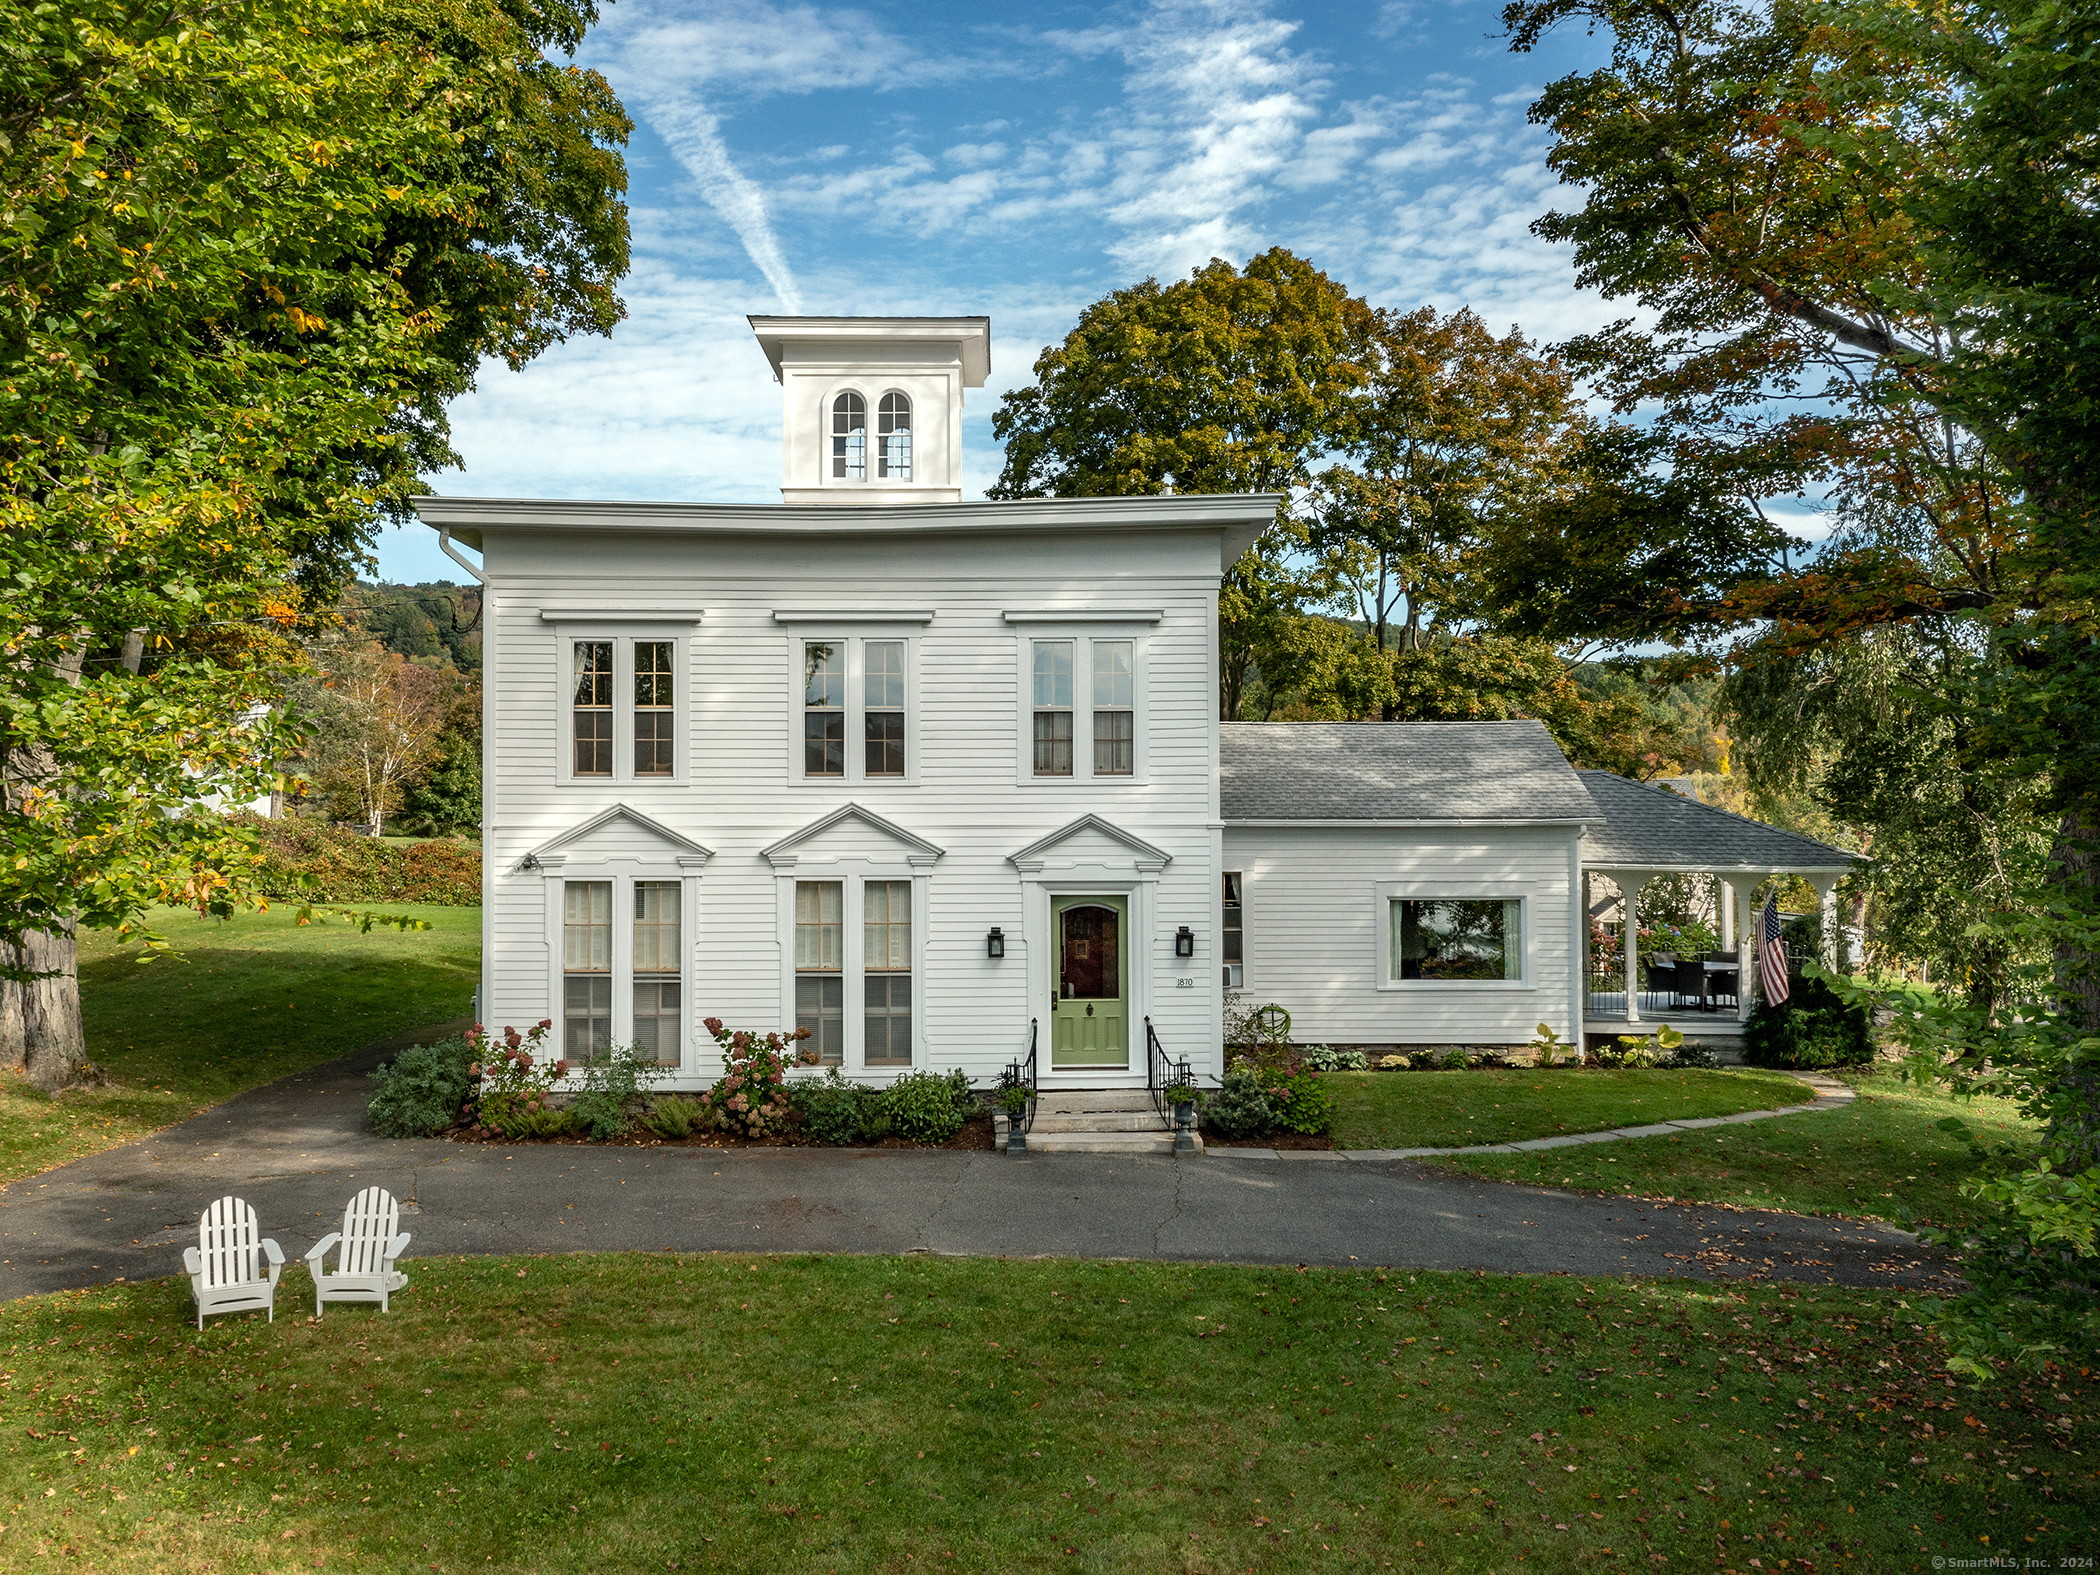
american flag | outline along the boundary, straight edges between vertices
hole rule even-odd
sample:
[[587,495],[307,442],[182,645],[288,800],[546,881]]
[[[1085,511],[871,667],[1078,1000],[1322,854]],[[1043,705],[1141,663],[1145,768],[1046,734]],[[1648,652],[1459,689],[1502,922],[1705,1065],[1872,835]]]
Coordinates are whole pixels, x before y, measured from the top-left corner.
[[1787,962],[1775,894],[1768,897],[1761,919],[1761,943],[1759,951],[1760,985],[1764,1001],[1768,1006],[1776,1007],[1788,1001],[1790,990]]

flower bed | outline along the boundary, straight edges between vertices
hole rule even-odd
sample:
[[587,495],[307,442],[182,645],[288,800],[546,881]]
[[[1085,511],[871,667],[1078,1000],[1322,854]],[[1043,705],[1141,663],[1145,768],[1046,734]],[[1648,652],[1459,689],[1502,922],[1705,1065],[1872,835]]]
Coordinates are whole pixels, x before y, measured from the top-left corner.
[[490,1144],[549,1143],[721,1147],[831,1146],[992,1149],[992,1117],[961,1073],[910,1072],[881,1090],[847,1083],[834,1070],[823,1078],[792,1075],[815,1059],[800,1046],[807,1033],[731,1031],[715,1018],[705,1023],[723,1054],[725,1073],[699,1095],[654,1092],[667,1070],[631,1049],[616,1047],[586,1063],[550,1055],[546,1048],[552,1020],[492,1037],[479,1024],[464,1038],[417,1048],[375,1073],[369,1119],[380,1134]]

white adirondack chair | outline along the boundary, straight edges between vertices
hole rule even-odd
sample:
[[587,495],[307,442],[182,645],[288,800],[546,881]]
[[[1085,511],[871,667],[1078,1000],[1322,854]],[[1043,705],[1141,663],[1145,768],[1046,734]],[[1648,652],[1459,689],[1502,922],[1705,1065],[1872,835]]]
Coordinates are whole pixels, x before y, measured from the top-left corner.
[[[411,1234],[397,1231],[399,1210],[396,1198],[379,1186],[361,1190],[345,1209],[342,1231],[325,1236],[304,1256],[315,1286],[317,1317],[321,1315],[326,1301],[378,1301],[383,1311],[389,1310],[389,1296],[409,1284],[406,1276],[395,1269],[396,1260],[409,1244]],[[335,1272],[323,1274],[323,1258],[331,1247],[339,1247]]]
[[184,1265],[191,1279],[199,1330],[208,1314],[264,1308],[274,1323],[274,1294],[285,1258],[276,1241],[260,1237],[256,1212],[241,1198],[228,1196],[214,1202],[200,1218],[199,1246],[184,1249]]

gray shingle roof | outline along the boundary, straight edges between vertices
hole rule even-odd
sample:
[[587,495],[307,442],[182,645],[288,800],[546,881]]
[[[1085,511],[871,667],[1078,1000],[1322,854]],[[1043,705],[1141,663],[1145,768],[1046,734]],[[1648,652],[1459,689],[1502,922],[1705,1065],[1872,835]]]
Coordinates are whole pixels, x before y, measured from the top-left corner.
[[1581,861],[1589,867],[1662,868],[1778,872],[1850,868],[1858,856],[1660,788],[1636,782],[1603,770],[1584,770],[1579,777],[1603,815],[1588,826],[1581,845]]
[[1534,720],[1479,722],[1309,723],[1224,723],[1220,727],[1222,812],[1225,820],[1365,820],[1413,822],[1526,821],[1590,822],[1599,818],[1596,806],[1546,729]]

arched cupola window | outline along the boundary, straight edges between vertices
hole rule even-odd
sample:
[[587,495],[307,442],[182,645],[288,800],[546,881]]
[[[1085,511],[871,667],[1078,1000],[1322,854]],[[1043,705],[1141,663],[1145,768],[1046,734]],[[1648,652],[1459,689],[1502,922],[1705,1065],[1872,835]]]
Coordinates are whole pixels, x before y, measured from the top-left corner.
[[882,397],[879,409],[878,477],[905,482],[912,480],[912,458],[911,403],[907,395],[893,391]]
[[867,414],[865,400],[857,393],[849,391],[838,394],[834,401],[832,416],[832,475],[833,479],[865,480],[867,463]]

